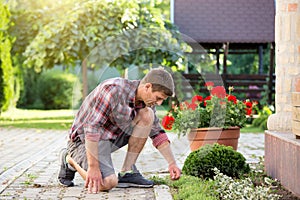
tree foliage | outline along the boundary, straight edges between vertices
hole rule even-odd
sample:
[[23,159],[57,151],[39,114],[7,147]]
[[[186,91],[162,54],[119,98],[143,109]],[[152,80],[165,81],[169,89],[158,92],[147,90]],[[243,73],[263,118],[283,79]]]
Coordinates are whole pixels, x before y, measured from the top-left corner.
[[14,82],[15,93],[14,100],[17,104],[18,107],[35,107],[35,103],[37,98],[37,91],[36,89],[37,79],[40,73],[28,68],[24,63],[25,58],[23,55],[27,47],[36,36],[41,28],[58,17],[62,15],[74,6],[70,2],[74,1],[72,0],[58,1],[54,3],[52,1],[38,0],[11,0],[7,4],[11,13],[11,17],[10,18],[13,25],[9,27],[8,32],[15,40],[12,47],[11,51],[14,70],[15,81]]
[[44,68],[52,68],[54,64],[73,65],[78,61],[82,61],[88,57],[88,62],[89,66],[101,66],[113,63],[116,67],[128,66],[134,62],[139,63],[164,62],[173,66],[180,57],[179,52],[185,50],[178,36],[174,32],[168,30],[165,23],[160,15],[155,15],[155,9],[151,8],[150,4],[136,1],[127,1],[123,0],[115,1],[106,1],[92,0],[90,1],[81,1],[75,4],[70,11],[61,16],[54,19],[40,28],[36,36],[27,47],[24,55],[27,58],[24,64],[32,66],[38,71]]
[[[229,62],[230,60],[230,64],[227,68],[228,73],[231,74],[259,74],[260,69],[259,68],[259,57],[258,53],[255,52],[251,54],[229,54],[228,57]],[[270,69],[270,43],[263,51],[263,56],[262,61],[263,59],[262,68],[262,73],[264,74],[268,74]]]
[[2,0],[0,2],[0,58],[0,113],[6,110],[13,104],[12,99],[13,101],[14,90],[13,85],[14,87],[13,69],[11,61],[11,57],[10,53],[11,47],[11,39],[7,31],[9,27],[10,23],[10,13],[7,7]]
[[[114,1],[108,0],[68,0],[62,1],[40,0],[13,0],[8,2],[11,13],[12,13],[11,20],[14,25],[9,28],[10,35],[16,39],[12,48],[13,64],[17,70],[16,76],[21,78],[18,81],[21,86],[21,99],[18,103],[19,106],[25,106],[34,100],[32,87],[36,82],[39,73],[46,69],[52,68],[57,64],[67,67],[84,62],[91,68],[95,67],[112,66],[117,67],[122,75],[126,67],[133,65],[141,66],[144,64],[161,64],[172,67],[176,70],[183,68],[184,58],[182,52],[187,51],[188,47],[181,39],[179,32],[175,26],[169,22],[165,20],[170,13],[165,11],[169,5],[168,1],[162,0],[138,0],[134,1],[118,0]],[[30,67],[35,70],[28,69]]]

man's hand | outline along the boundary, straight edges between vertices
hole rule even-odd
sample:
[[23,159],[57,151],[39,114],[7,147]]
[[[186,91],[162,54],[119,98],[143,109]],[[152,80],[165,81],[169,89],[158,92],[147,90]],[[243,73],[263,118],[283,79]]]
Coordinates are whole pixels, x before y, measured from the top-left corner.
[[88,192],[91,193],[98,193],[99,190],[100,192],[100,185],[104,185],[101,173],[99,169],[100,168],[88,168],[87,173],[86,181],[85,183],[85,187],[88,188]]
[[181,174],[181,171],[176,164],[176,162],[171,149],[170,146],[169,142],[165,142],[159,146],[158,145],[158,149],[160,152],[164,157],[169,164],[169,167],[170,177],[172,180],[176,180],[180,178]]
[[176,164],[172,164],[170,165],[169,166],[170,178],[173,180],[177,180],[179,179],[181,175],[181,171]]
[[98,193],[98,192],[100,189],[100,185],[104,185],[103,182],[102,175],[100,171],[99,163],[98,158],[98,142],[97,142],[86,140],[85,147],[86,147],[86,151],[88,164],[87,176],[86,178],[85,187],[88,188],[88,192],[91,193]]

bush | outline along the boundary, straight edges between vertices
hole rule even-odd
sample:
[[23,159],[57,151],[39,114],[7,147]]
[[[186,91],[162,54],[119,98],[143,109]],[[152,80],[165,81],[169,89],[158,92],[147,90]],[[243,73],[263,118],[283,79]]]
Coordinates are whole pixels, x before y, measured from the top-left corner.
[[273,109],[272,107],[264,106],[261,112],[259,112],[259,117],[253,120],[252,126],[253,125],[255,127],[260,127],[260,129],[265,130],[267,129],[267,123],[268,117],[273,113]]
[[41,74],[36,72],[33,68],[21,68],[22,77],[23,81],[22,86],[20,92],[20,97],[18,101],[17,106],[18,108],[35,109],[43,109],[44,107],[39,97],[38,90],[38,80],[41,75]]
[[206,145],[197,150],[190,153],[186,159],[182,170],[184,174],[190,175],[202,178],[213,178],[214,174],[215,174],[213,170],[216,167],[223,173],[229,176],[234,177],[239,177],[244,174],[249,172],[250,168],[246,161],[245,157],[240,153],[236,151],[231,147],[222,145],[216,143],[213,145]]
[[68,109],[72,107],[73,88],[78,79],[75,75],[62,72],[63,71],[51,71],[43,74],[41,76],[38,81],[39,89],[39,95],[45,109]]

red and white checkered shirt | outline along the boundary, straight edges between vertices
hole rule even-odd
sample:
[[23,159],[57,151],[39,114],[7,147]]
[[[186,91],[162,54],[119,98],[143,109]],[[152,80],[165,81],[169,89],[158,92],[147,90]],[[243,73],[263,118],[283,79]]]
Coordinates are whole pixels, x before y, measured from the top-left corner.
[[[145,107],[145,104],[135,105],[135,95],[140,81],[136,80],[129,80],[121,78],[113,78],[105,81],[98,85],[85,99],[76,115],[76,116],[70,131],[70,138],[80,137],[82,140],[86,139],[92,141],[115,139],[119,134],[123,134],[125,130],[131,129],[131,123],[139,108]],[[165,131],[161,128],[158,117],[155,115],[154,122],[149,136],[152,140],[154,146],[157,147],[164,142],[169,141]],[[155,114],[155,106],[152,107]]]

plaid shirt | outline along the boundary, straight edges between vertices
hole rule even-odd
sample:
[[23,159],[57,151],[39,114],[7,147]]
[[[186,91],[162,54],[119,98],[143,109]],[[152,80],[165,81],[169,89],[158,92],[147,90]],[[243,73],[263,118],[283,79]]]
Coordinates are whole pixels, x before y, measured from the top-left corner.
[[[105,81],[98,85],[86,98],[82,104],[76,116],[70,131],[70,138],[74,139],[77,137],[84,141],[86,139],[91,141],[95,141],[112,139],[116,139],[119,134],[123,134],[126,130],[130,130],[132,121],[135,116],[138,109],[145,107],[145,104],[135,105],[135,95],[140,81],[135,80],[135,81],[119,78],[113,78]],[[161,128],[158,117],[155,115],[154,122],[149,136],[151,137],[154,146],[156,147],[165,142],[169,141],[165,131]],[[155,106],[152,107],[155,114]]]

